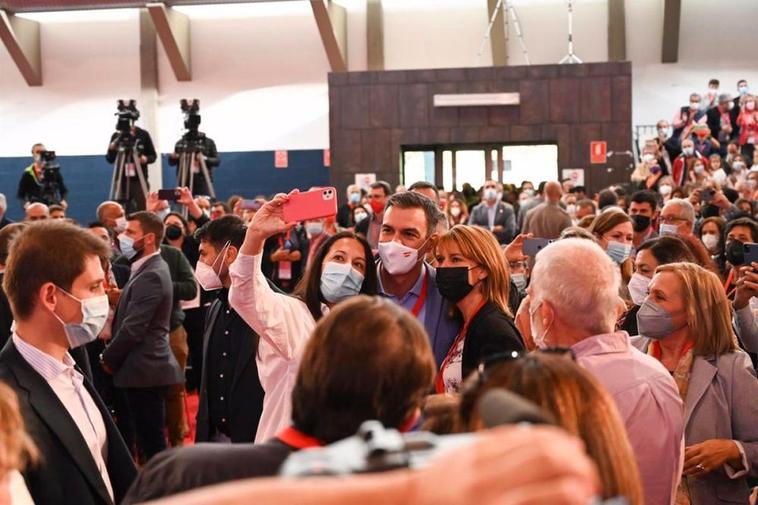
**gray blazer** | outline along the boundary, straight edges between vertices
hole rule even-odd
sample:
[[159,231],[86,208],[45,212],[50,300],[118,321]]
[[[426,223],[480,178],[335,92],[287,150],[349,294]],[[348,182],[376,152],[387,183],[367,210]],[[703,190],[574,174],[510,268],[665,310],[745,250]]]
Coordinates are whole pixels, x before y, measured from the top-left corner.
[[[693,364],[685,405],[685,445],[690,446],[711,439],[726,439],[738,441],[742,444],[750,468],[747,475],[731,480],[723,468],[712,472],[700,479],[688,479],[688,485],[693,505],[706,505],[722,503],[748,503],[749,490],[746,478],[758,476],[758,403],[758,381],[750,359],[744,351],[739,350],[714,358],[696,357]],[[643,337],[633,337],[631,342],[639,349],[645,352],[650,340]]]
[[113,324],[113,338],[102,354],[103,360],[114,371],[114,385],[123,388],[144,388],[171,385],[184,382],[183,374],[169,347],[169,325],[173,302],[173,289],[168,266],[158,254],[149,259],[134,273],[122,292],[115,314]]
[[[512,241],[516,234],[516,225],[515,212],[513,206],[508,203],[502,201],[497,203],[497,209],[495,213],[494,226],[502,226],[505,230],[494,234],[500,244],[506,244]],[[489,228],[489,222],[486,202],[482,202],[474,207],[471,211],[468,224],[482,227]]]

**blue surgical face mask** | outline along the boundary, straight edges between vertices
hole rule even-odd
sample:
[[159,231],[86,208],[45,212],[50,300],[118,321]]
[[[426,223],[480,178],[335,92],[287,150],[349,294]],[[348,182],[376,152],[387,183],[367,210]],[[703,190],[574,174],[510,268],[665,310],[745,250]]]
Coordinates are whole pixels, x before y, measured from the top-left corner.
[[497,197],[497,192],[495,188],[486,188],[484,191],[484,195],[483,195],[485,200],[489,200],[496,199]]
[[328,303],[335,304],[349,297],[354,296],[359,294],[365,277],[359,272],[352,268],[351,264],[332,262],[328,262],[323,265],[320,283],[320,290],[323,297]]
[[350,193],[349,201],[353,204],[357,204],[361,201],[361,197],[360,193],[352,192],[354,193]]
[[526,277],[524,273],[515,273],[511,275],[511,279],[517,288],[520,293],[522,293],[526,290],[527,284]]
[[63,326],[70,348],[74,348],[79,347],[95,340],[105,325],[109,311],[109,303],[108,298],[105,294],[85,299],[79,299],[61,288],[57,288],[62,292],[73,299],[79,302],[81,307],[82,319],[82,323],[66,323],[54,312],[51,313]]
[[618,264],[622,263],[628,259],[631,253],[631,246],[623,244],[619,242],[609,241],[608,246],[606,252],[611,259]]
[[128,260],[131,260],[145,247],[138,249],[135,248],[135,240],[121,233],[118,237],[120,249],[122,253]]

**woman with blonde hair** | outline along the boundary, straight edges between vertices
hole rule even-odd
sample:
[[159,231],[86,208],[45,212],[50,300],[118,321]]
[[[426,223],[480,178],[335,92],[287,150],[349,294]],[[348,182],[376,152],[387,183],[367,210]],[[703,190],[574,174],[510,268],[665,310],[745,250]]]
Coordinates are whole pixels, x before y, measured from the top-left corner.
[[[632,219],[622,210],[616,207],[607,208],[597,216],[588,230],[595,235],[599,244],[614,261],[619,266],[622,278],[622,291],[626,294],[626,287],[633,274],[633,263],[631,256],[634,232]],[[630,297],[622,295],[626,300]]]
[[480,376],[471,378],[465,385],[459,411],[459,426],[462,431],[475,431],[482,426],[478,416],[480,400],[487,391],[497,388],[506,389],[534,403],[552,416],[560,427],[583,440],[588,456],[595,462],[600,474],[602,497],[606,499],[619,496],[627,499],[630,505],[641,505],[643,501],[640,477],[634,455],[624,427],[613,400],[602,386],[587,372],[567,357],[548,352],[537,351],[527,354],[514,353],[493,358],[480,364]]
[[448,222],[451,227],[460,224],[467,224],[469,217],[469,211],[465,201],[457,196],[450,196],[445,212]]
[[649,293],[637,314],[637,323],[640,336],[631,340],[636,347],[659,360],[672,374],[685,405],[685,455],[683,477],[677,492],[677,504],[707,505],[719,503],[747,503],[749,491],[746,476],[755,476],[758,463],[758,425],[754,422],[758,417],[758,381],[749,356],[738,349],[732,327],[730,305],[718,276],[693,263],[674,263],[658,267],[649,287]]
[[23,477],[20,472],[24,471],[27,466],[36,464],[40,458],[38,450],[28,433],[26,432],[17,397],[13,390],[4,383],[0,382],[0,503],[16,505],[30,505],[34,503],[27,488]]
[[513,350],[523,350],[523,341],[513,322],[509,307],[510,273],[504,256],[495,237],[488,231],[478,227],[463,225],[457,225],[439,238],[435,250],[437,263],[436,282],[441,295],[454,305],[454,310],[463,318],[463,325],[441,366],[436,381],[436,393],[456,393],[463,380],[476,366],[483,359],[490,355]]

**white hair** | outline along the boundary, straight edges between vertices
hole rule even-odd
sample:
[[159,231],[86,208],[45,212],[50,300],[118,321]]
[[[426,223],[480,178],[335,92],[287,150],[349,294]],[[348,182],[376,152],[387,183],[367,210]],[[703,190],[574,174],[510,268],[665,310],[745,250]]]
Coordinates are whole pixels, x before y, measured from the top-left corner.
[[536,301],[544,300],[549,302],[563,323],[571,325],[577,329],[586,332],[588,336],[612,332],[615,326],[620,282],[620,272],[618,267],[602,249],[598,244],[586,239],[572,238],[557,241],[542,249],[537,256],[530,283],[533,307]]
[[662,210],[663,211],[667,208],[671,207],[675,207],[680,210],[678,210],[678,217],[686,220],[690,223],[694,230],[694,226],[696,219],[696,215],[695,210],[691,203],[687,200],[679,198],[673,198],[667,202],[664,206]]
[[4,194],[0,193],[0,209],[4,210],[3,211],[7,210],[7,202],[6,197]]

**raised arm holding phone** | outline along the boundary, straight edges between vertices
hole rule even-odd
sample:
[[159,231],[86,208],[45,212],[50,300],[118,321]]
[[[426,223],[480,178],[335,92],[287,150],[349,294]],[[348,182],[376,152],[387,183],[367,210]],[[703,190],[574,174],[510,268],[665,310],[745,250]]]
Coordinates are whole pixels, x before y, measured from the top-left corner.
[[261,338],[256,359],[262,386],[265,392],[263,410],[255,442],[267,440],[289,425],[291,408],[290,396],[305,345],[318,319],[333,305],[346,298],[360,293],[372,295],[376,293],[376,272],[370,248],[366,241],[351,232],[342,232],[326,240],[316,254],[311,266],[291,296],[273,291],[261,270],[263,247],[267,238],[291,230],[297,223],[288,219],[310,219],[324,216],[321,205],[292,205],[291,201],[305,201],[296,189],[288,195],[279,194],[260,208],[251,221],[238,258],[230,268],[232,283],[229,295],[230,304],[244,320]]

